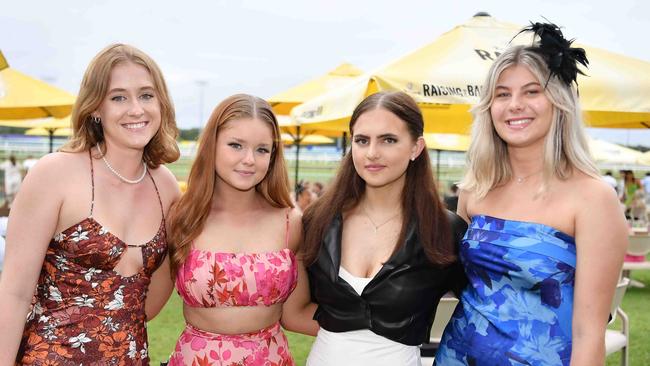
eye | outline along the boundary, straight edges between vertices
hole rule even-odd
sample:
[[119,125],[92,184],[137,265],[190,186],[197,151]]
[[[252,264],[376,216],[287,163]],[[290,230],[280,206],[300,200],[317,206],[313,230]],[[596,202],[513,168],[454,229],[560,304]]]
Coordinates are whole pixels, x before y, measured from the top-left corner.
[[270,153],[270,149],[263,147],[261,147],[257,149],[258,153],[265,154],[266,154]]
[[150,100],[156,97],[151,93],[146,93],[142,95],[141,94],[140,98],[146,100]]
[[536,89],[530,89],[532,90],[527,90],[525,93],[528,95],[536,95],[540,93],[540,91]]
[[110,101],[115,101],[117,102],[126,100],[126,97],[121,95],[118,95],[111,97]]
[[234,149],[238,150],[242,149],[242,145],[238,143],[234,142],[230,142],[232,143],[228,143],[228,147],[229,146]]
[[500,92],[496,94],[496,98],[501,98],[510,96],[510,93],[506,92]]
[[397,143],[397,139],[396,139],[392,137],[387,137],[384,139],[384,143],[385,142],[389,144],[392,144]]
[[354,138],[354,142],[357,144],[362,145],[364,145],[368,143],[368,140],[366,138],[360,137],[356,137],[358,138]]

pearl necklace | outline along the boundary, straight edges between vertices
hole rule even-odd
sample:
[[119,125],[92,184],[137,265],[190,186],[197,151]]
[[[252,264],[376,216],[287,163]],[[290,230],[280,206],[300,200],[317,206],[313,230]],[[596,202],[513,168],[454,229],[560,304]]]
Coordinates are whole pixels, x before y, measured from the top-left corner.
[[116,171],[109,163],[105,157],[105,155],[101,150],[99,144],[97,144],[96,147],[98,152],[101,156],[103,161],[109,170],[121,180],[126,183],[131,184],[137,184],[141,182],[143,180],[147,173],[147,166],[145,162],[143,160],[143,171],[142,175],[138,178],[134,180],[131,180],[126,178]]
[[379,229],[380,228],[400,215],[400,212],[390,217],[390,218],[383,222],[378,225],[377,225],[368,213],[364,205],[361,206],[363,212],[369,220],[372,225],[374,229],[374,232],[376,235]]

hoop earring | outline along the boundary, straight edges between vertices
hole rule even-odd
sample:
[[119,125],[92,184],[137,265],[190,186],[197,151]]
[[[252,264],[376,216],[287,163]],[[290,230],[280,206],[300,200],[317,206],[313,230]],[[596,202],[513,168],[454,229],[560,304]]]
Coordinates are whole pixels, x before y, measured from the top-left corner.
[[92,116],[91,117],[91,121],[97,124],[100,124],[101,123],[101,119],[100,117]]

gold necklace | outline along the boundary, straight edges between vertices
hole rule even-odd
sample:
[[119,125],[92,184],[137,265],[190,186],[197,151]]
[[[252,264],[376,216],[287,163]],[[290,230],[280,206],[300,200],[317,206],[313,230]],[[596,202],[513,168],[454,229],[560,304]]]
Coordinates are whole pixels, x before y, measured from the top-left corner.
[[513,175],[515,179],[516,183],[520,184],[524,182],[527,179],[533,176],[542,172],[542,170],[541,170],[534,173],[530,174],[526,176],[520,177],[514,176],[514,173]]
[[377,234],[378,230],[383,226],[394,219],[400,215],[400,212],[390,217],[390,218],[378,225],[375,222],[371,217],[367,211],[365,205],[360,206],[362,207],[363,212],[371,223],[374,229],[374,233]]

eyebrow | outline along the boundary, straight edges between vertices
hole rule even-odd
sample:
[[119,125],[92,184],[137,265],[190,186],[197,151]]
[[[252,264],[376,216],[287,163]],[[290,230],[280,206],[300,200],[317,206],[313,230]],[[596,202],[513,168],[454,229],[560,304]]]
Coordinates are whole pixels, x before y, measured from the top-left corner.
[[[243,139],[235,137],[231,137],[230,140],[238,143],[246,143],[247,141]],[[263,143],[258,146],[268,147],[273,145],[271,144]]]
[[[542,85],[539,82],[533,81],[522,86],[522,88],[525,88],[533,85],[540,86]],[[494,88],[497,89],[510,89],[509,87],[502,85],[498,85]]]
[[[123,88],[112,88],[114,89],[110,89],[107,93],[108,94],[116,92],[127,92],[127,89]],[[146,86],[138,89],[138,91],[155,91],[155,88],[152,86]]]
[[[397,138],[397,135],[392,133],[386,133],[378,136],[378,138],[385,138],[389,137],[393,138]],[[369,138],[369,136],[362,134],[356,134],[352,137],[354,138],[358,137]]]

